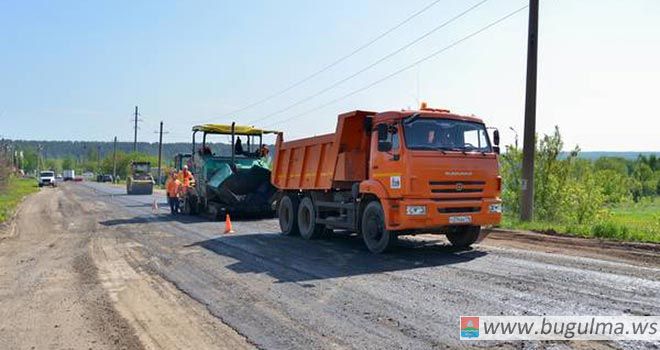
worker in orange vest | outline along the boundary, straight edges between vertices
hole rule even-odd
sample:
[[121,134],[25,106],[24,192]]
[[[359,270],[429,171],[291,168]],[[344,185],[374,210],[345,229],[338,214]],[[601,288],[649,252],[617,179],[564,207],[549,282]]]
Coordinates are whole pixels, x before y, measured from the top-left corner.
[[166,183],[166,191],[169,205],[171,210],[171,214],[174,215],[178,213],[180,208],[179,207],[179,195],[180,191],[181,183],[178,179],[175,171],[171,171],[170,175]]
[[183,187],[183,191],[187,191],[191,186],[194,186],[195,181],[194,177],[190,171],[189,170],[187,165],[184,165],[183,169],[179,172],[178,179]]

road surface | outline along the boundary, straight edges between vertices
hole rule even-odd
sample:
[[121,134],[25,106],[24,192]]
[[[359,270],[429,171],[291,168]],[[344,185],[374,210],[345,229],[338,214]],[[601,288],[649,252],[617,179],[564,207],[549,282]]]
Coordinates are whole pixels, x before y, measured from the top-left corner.
[[[415,349],[468,347],[533,348],[656,348],[660,345],[647,342],[460,342],[458,338],[459,315],[660,315],[660,252],[657,245],[617,245],[588,240],[523,233],[497,232],[470,251],[453,250],[442,237],[424,235],[405,239],[392,254],[374,255],[367,252],[358,236],[339,233],[314,242],[279,235],[276,220],[233,221],[235,234],[223,235],[224,223],[189,217],[168,215],[164,196],[126,196],[123,188],[93,183],[67,183],[55,189],[44,189],[25,200],[12,225],[0,235],[0,348],[42,349],[55,348],[132,349],[136,348],[315,349],[347,348],[366,349]],[[154,214],[153,199],[161,208]]]

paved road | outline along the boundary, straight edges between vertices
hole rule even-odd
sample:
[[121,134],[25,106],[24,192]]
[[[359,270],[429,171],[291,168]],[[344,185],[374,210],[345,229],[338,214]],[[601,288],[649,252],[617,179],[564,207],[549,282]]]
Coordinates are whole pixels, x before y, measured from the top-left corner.
[[[126,196],[123,189],[104,184],[65,184],[60,189],[85,206],[100,208],[97,213],[99,239],[112,239],[132,269],[166,281],[247,340],[250,345],[272,349],[352,348],[367,349],[413,349],[497,346],[507,348],[644,348],[660,345],[640,342],[602,343],[466,343],[458,340],[459,315],[660,315],[660,252],[645,253],[644,264],[628,260],[579,257],[579,248],[569,255],[549,246],[538,249],[519,249],[488,239],[470,251],[456,251],[441,238],[406,239],[394,253],[383,255],[369,255],[358,236],[339,234],[313,242],[279,235],[276,220],[234,221],[235,235],[222,235],[224,223],[189,217],[168,215],[163,196]],[[153,197],[159,203],[160,213],[155,216],[152,210]]]

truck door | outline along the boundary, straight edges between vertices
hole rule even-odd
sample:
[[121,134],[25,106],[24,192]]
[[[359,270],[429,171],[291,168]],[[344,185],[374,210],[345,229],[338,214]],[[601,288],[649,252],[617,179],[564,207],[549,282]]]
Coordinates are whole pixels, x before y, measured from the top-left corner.
[[403,176],[401,162],[401,153],[399,125],[395,124],[383,123],[376,126],[374,134],[372,138],[372,153],[370,170],[371,172],[371,178],[381,183],[383,187],[388,191],[390,197],[400,197],[403,184]]

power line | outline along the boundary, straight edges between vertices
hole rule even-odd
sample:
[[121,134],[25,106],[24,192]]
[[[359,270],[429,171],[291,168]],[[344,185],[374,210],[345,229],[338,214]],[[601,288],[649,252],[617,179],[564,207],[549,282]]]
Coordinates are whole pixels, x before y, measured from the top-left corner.
[[442,0],[436,0],[417,11],[396,25],[383,32],[374,38],[345,55],[328,64],[319,70],[297,81],[283,89],[245,106],[225,114],[230,115],[235,114],[254,107],[281,95],[291,90],[312,79],[367,48],[373,44],[404,25],[416,17],[433,7]]
[[372,63],[352,74],[334,83],[327,87],[322,89],[317,92],[295,102],[281,109],[271,113],[261,118],[248,122],[251,124],[258,121],[270,118],[272,116],[282,113],[291,109],[336,87],[347,81],[352,79],[379,64],[387,60],[412,46],[426,38],[432,34],[443,28],[474,10],[485,3],[490,0],[482,0],[467,9],[447,20],[416,38],[412,41],[382,57],[376,61]]
[[318,106],[301,113],[265,126],[266,127],[271,127],[300,117],[333,104],[368,89],[420,64],[440,54],[445,52],[461,43],[474,37],[504,21],[529,7],[529,5],[526,5],[513,11],[481,28],[442,48],[437,50],[426,56],[398,70],[356,90]]

